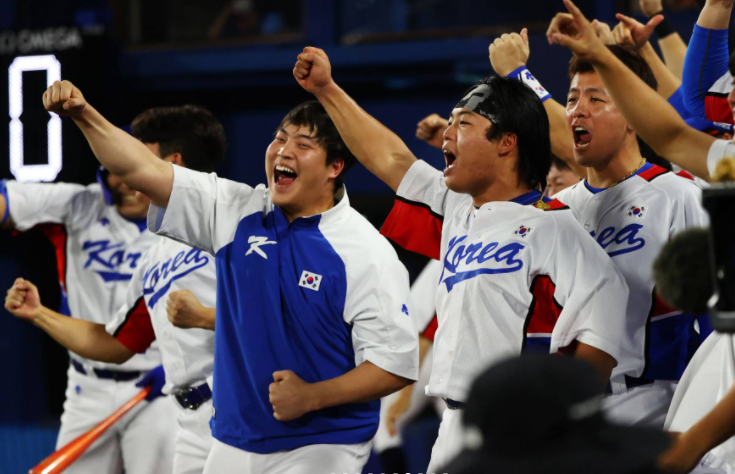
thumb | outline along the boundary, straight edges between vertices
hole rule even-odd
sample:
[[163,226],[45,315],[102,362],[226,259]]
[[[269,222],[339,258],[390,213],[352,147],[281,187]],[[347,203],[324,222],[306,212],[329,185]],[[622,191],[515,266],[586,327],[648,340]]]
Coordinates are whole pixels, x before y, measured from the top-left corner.
[[291,372],[290,370],[284,370],[282,371],[277,371],[273,373],[273,378],[275,382],[280,382],[286,379]]
[[558,33],[554,33],[551,38],[553,44],[558,44],[564,47],[573,51],[574,52],[579,46],[579,41],[575,40],[569,36]]
[[84,105],[84,101],[83,101],[79,99],[68,99],[63,105],[63,109],[65,110],[69,110],[73,108],[79,107]]
[[646,24],[645,28],[650,31],[652,31],[664,20],[664,16],[659,14],[654,17]]
[[525,45],[527,46],[529,45],[528,32],[527,28],[523,28],[520,33],[520,35]]

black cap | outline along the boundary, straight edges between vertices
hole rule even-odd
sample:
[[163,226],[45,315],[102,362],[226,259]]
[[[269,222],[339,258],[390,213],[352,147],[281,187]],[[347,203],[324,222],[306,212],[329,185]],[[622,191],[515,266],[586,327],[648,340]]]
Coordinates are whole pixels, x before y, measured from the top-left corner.
[[642,428],[622,427],[609,424],[601,413],[605,387],[594,367],[580,360],[554,355],[530,354],[501,362],[482,373],[472,385],[463,416],[467,433],[468,448],[447,468],[441,471],[453,474],[492,472],[496,474],[511,473],[515,474],[543,472],[547,474],[557,473],[592,472],[596,474],[654,472],[655,460],[670,444],[670,436],[660,431]]

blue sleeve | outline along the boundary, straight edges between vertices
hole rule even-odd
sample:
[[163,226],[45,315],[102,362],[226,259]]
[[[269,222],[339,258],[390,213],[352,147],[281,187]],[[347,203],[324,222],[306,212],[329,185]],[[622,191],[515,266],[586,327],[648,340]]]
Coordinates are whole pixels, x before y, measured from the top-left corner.
[[687,110],[694,116],[706,118],[705,109],[705,97],[707,92],[718,79],[728,72],[729,53],[728,48],[728,30],[711,30],[695,25],[687,50],[683,68],[682,87],[683,102]]
[[2,195],[5,200],[5,209],[4,213],[0,219],[0,225],[4,225],[7,220],[9,215],[9,201],[5,184],[5,180],[0,180],[0,195]]
[[675,108],[681,118],[685,120],[691,116],[691,115],[685,106],[684,101],[682,90],[682,86],[680,86],[668,99],[669,104]]

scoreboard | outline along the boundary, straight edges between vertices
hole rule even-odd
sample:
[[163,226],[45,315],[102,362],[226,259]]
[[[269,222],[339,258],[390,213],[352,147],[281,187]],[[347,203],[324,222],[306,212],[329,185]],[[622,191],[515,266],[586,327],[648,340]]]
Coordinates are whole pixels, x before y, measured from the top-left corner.
[[44,110],[41,95],[55,80],[71,80],[99,110],[105,110],[110,94],[110,70],[115,65],[113,48],[106,30],[102,25],[83,27],[57,27],[40,30],[0,31],[0,115],[5,111],[5,120],[0,121],[0,179],[12,179],[29,182],[65,181],[87,183],[94,179],[96,162],[83,136],[70,119],[63,119]]

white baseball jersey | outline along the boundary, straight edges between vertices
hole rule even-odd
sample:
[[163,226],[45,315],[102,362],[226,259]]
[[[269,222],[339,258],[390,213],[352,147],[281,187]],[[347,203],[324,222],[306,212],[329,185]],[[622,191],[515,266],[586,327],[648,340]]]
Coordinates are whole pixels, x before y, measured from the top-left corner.
[[700,335],[694,329],[694,318],[669,307],[655,296],[652,266],[662,247],[677,233],[689,227],[708,225],[707,215],[701,205],[701,191],[692,180],[680,177],[656,165],[647,162],[637,173],[612,188],[594,189],[585,180],[559,193],[556,198],[569,206],[576,218],[610,257],[625,279],[630,291],[626,319],[627,337],[622,340],[621,355],[612,377],[613,392],[624,391],[627,387],[617,385],[623,375],[653,380],[678,380],[700,342]]
[[535,349],[553,353],[572,348],[576,340],[597,348],[618,359],[620,339],[624,337],[624,312],[627,300],[626,285],[608,257],[589,237],[566,208],[556,201],[538,204],[542,194],[535,190],[508,202],[489,202],[476,209],[470,196],[448,191],[442,173],[422,161],[416,161],[409,170],[399,186],[397,203],[383,227],[383,233],[407,248],[436,258],[439,253],[443,264],[436,296],[438,327],[435,339],[432,377],[426,393],[463,402],[475,377],[490,364],[528,349]]
[[[426,265],[420,274],[416,278],[411,287],[411,295],[413,306],[412,318],[414,317],[418,329],[422,333],[430,329],[436,318],[436,291],[442,269],[441,261],[432,259]],[[433,339],[433,331],[429,339]]]
[[214,254],[217,264],[216,350],[215,354],[212,433],[217,440],[245,451],[268,454],[315,444],[355,444],[369,441],[377,430],[379,402],[357,403],[318,410],[288,423],[275,420],[267,392],[275,371],[291,370],[308,383],[336,378],[367,361],[391,373],[416,381],[418,370],[418,334],[410,314],[408,274],[389,244],[366,219],[350,207],[346,194],[337,197],[338,204],[322,214],[289,221],[273,203],[265,185],[256,188],[173,165],[174,183],[167,210],[151,205],[149,227],[162,234]]
[[[23,231],[40,224],[52,224],[43,228],[56,249],[60,285],[62,290],[62,311],[76,318],[102,324],[109,323],[124,302],[129,283],[144,254],[157,240],[156,236],[146,230],[144,222],[128,220],[120,215],[115,207],[106,203],[100,184],[81,185],[64,183],[44,184],[19,183],[14,181],[7,181],[6,188],[9,212],[17,229]],[[144,354],[138,354],[123,364],[108,364],[86,359],[70,352],[71,357],[93,367],[124,371],[147,371],[161,364],[157,346],[153,346]],[[63,309],[63,304],[68,304],[68,312]]]
[[118,341],[136,353],[144,353],[154,341],[158,340],[166,378],[164,393],[170,393],[176,388],[183,388],[199,384],[212,375],[214,359],[214,331],[197,328],[184,329],[175,327],[168,319],[166,305],[170,292],[190,289],[203,306],[213,308],[216,302],[216,274],[214,258],[201,250],[193,248],[172,240],[158,237],[159,241],[146,253],[135,272],[129,286],[125,304],[119,310],[116,316],[106,327],[107,331],[116,337]]

